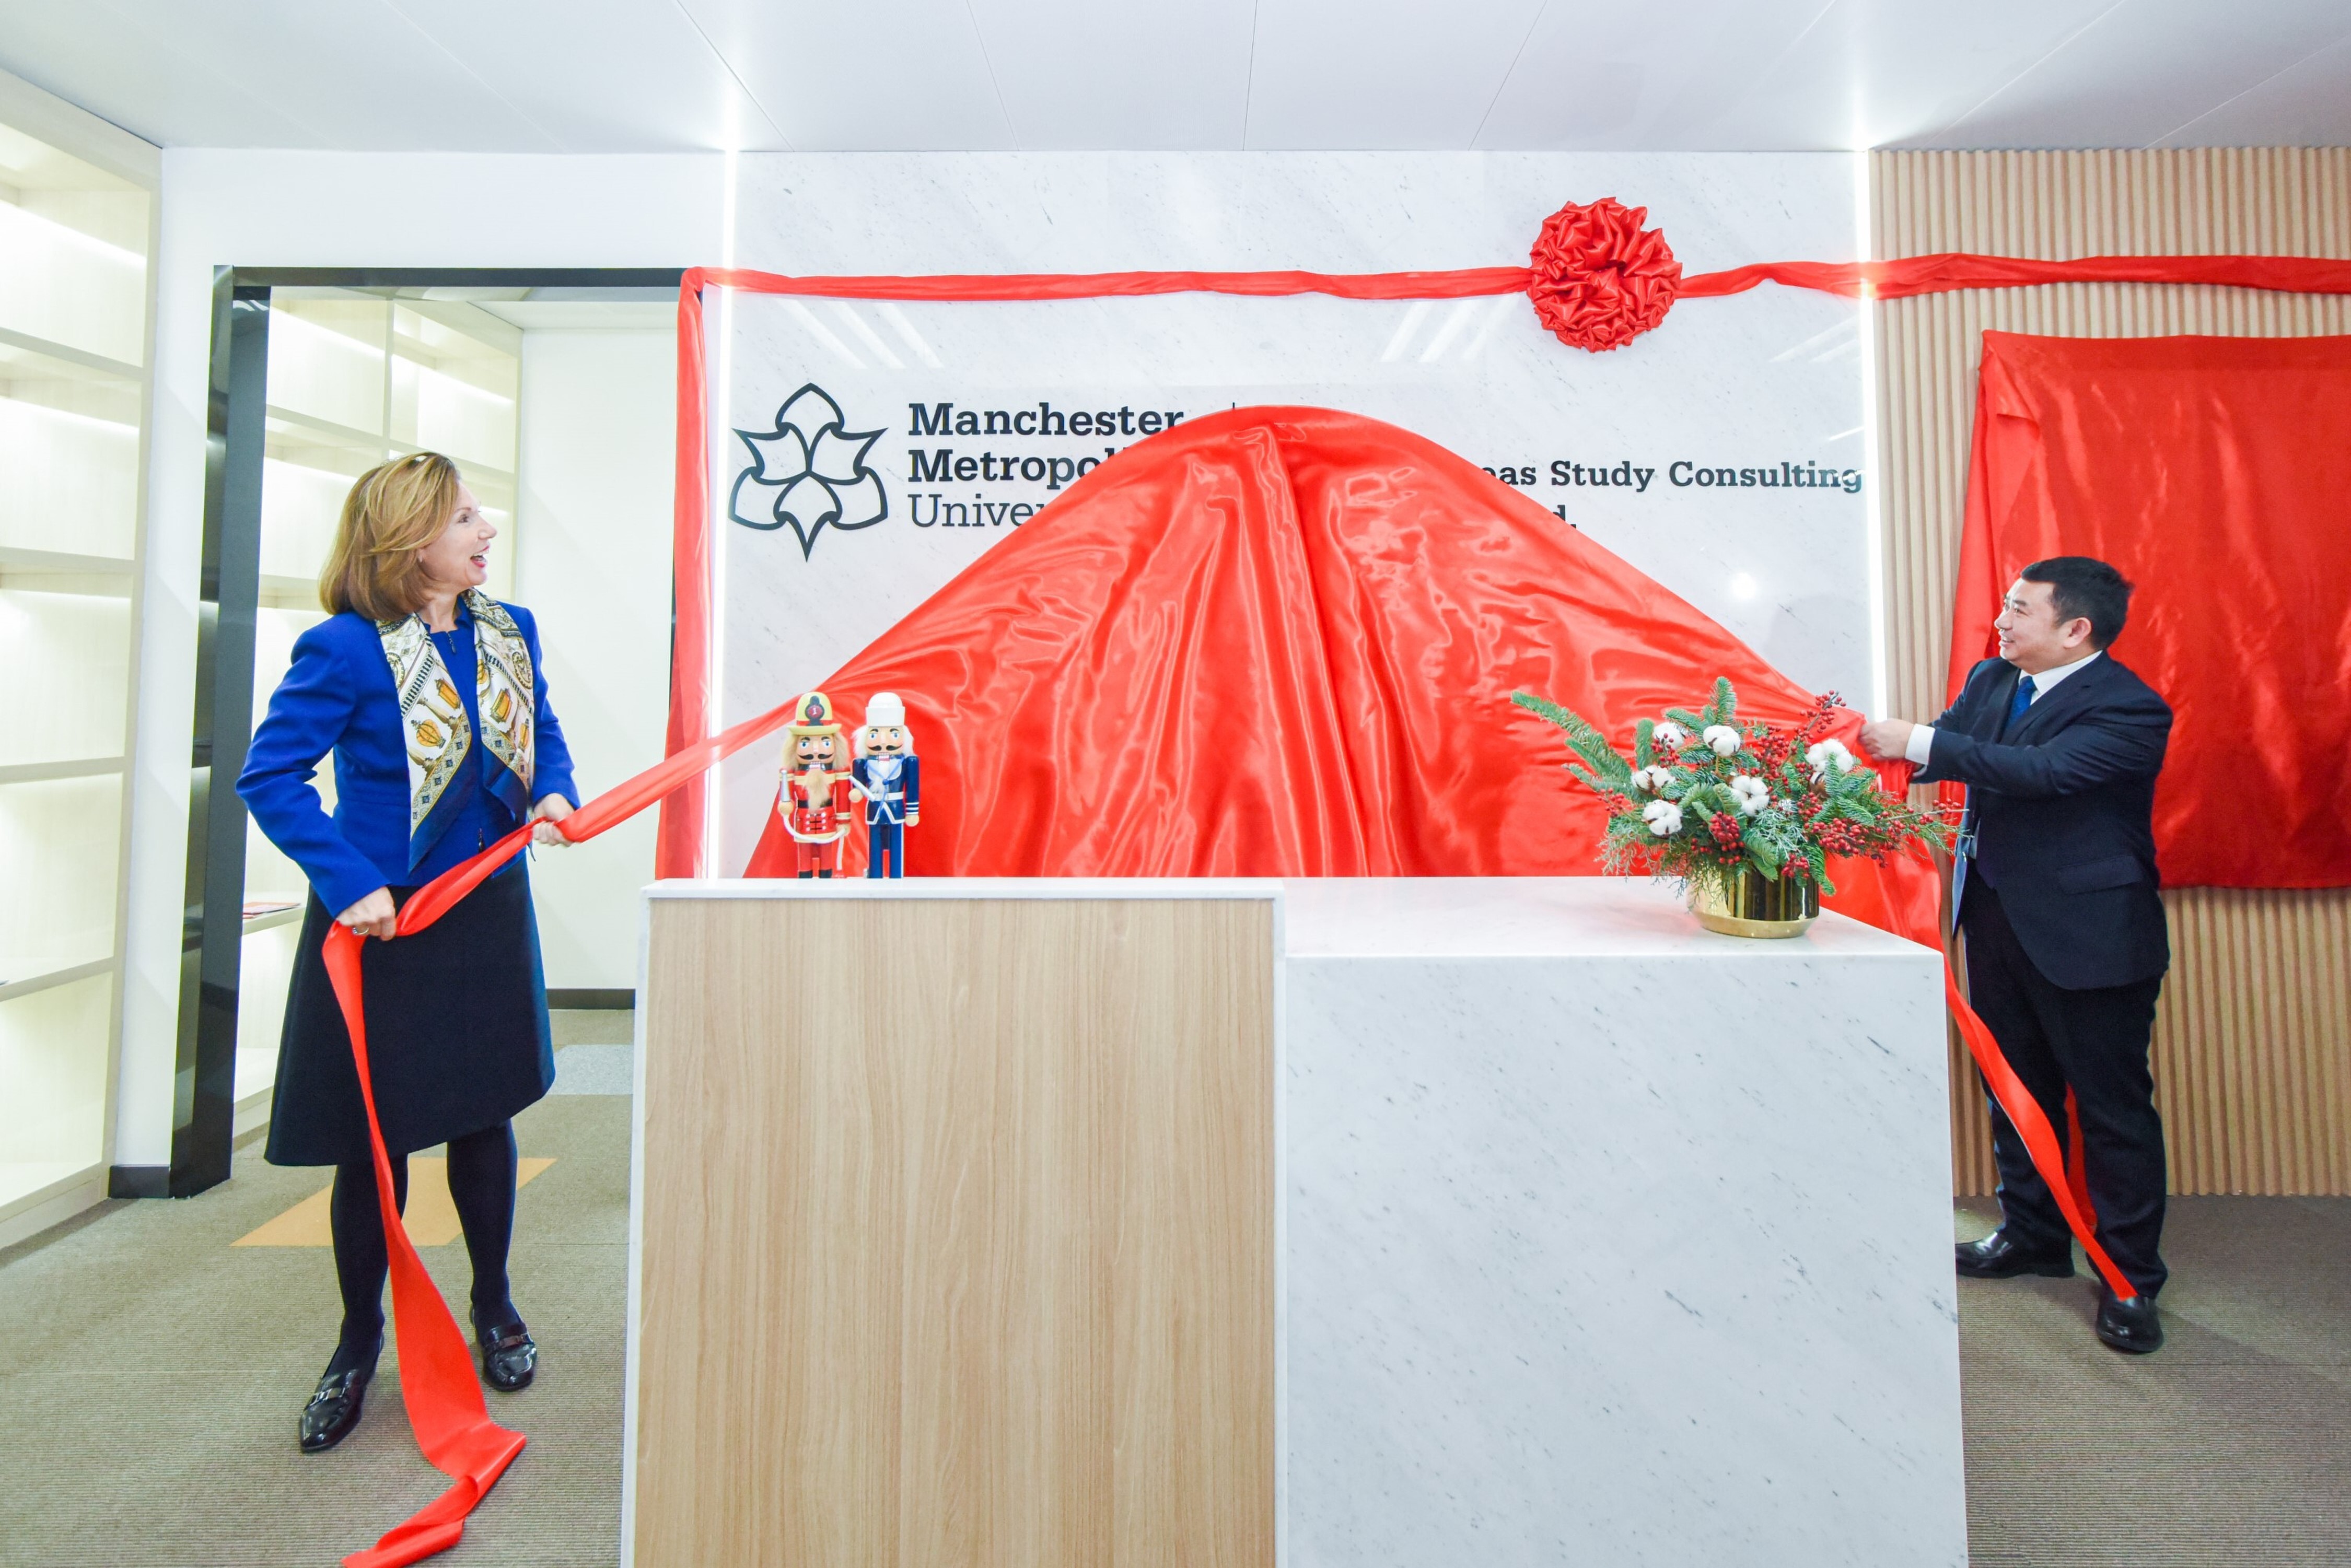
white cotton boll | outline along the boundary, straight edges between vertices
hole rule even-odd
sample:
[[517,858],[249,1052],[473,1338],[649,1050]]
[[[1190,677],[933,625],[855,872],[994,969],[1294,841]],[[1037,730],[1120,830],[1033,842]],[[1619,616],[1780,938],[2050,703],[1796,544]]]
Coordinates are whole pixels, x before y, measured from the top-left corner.
[[1707,727],[1702,733],[1701,739],[1720,758],[1730,758],[1740,749],[1742,740],[1739,732],[1730,727],[1719,725]]
[[1656,800],[1644,808],[1643,816],[1654,835],[1660,837],[1669,837],[1679,831],[1682,822],[1682,812],[1678,806],[1669,801]]
[[1752,815],[1761,810],[1769,798],[1768,787],[1761,779],[1754,776],[1740,775],[1733,778],[1729,786],[1740,815]]
[[1662,790],[1672,779],[1671,770],[1662,766],[1653,766],[1636,769],[1632,773],[1630,781],[1635,789],[1655,791]]
[[1669,720],[1656,724],[1652,732],[1653,744],[1670,749],[1677,749],[1688,740],[1688,731],[1677,723]]
[[1817,776],[1823,775],[1833,768],[1839,772],[1851,771],[1855,761],[1853,755],[1842,742],[1830,739],[1815,743],[1805,752],[1805,759]]

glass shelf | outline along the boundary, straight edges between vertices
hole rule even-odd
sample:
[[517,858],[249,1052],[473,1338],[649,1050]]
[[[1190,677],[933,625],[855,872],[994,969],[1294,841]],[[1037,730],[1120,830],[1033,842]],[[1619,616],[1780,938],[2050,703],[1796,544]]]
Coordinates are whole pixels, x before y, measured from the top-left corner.
[[110,963],[75,979],[11,995],[0,992],[0,1105],[8,1108],[0,1117],[0,1209],[38,1194],[46,1187],[85,1172],[103,1160],[113,976]]
[[0,124],[0,668],[9,675],[11,707],[0,731],[0,1219],[89,1172],[104,1159],[120,962],[116,914],[126,784],[150,292],[151,191]]
[[119,769],[89,776],[0,783],[0,883],[9,894],[0,904],[0,985],[112,958],[115,951],[114,923],[122,778]]
[[0,183],[8,188],[0,201],[0,330],[49,341],[129,366],[144,364],[150,194],[141,187],[20,132],[0,125]]
[[[0,668],[35,673],[35,678],[16,685],[9,723],[0,726],[0,768],[120,756],[126,746],[131,655],[131,579],[127,571],[94,572],[89,563],[77,563],[87,575],[18,573],[0,551]],[[69,581],[101,586],[109,591],[56,591],[34,587]]]
[[0,489],[0,547],[128,559],[133,553],[139,494],[141,386],[134,381],[16,342],[0,342],[0,471],[8,476]]

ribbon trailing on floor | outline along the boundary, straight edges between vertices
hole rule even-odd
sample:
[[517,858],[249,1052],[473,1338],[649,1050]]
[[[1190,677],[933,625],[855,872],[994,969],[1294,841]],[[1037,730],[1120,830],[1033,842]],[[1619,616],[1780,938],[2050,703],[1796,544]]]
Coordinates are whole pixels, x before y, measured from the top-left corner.
[[[373,1101],[365,1025],[361,957],[365,937],[337,923],[325,938],[323,958],[350,1039],[376,1170],[380,1211],[387,1242],[402,1394],[412,1428],[427,1460],[453,1479],[451,1487],[426,1507],[383,1535],[373,1547],[347,1556],[344,1568],[399,1568],[455,1546],[464,1534],[465,1521],[527,1443],[525,1436],[491,1421],[464,1332],[422,1262],[395,1205],[389,1158]],[[582,842],[625,821],[724,758],[780,727],[793,712],[788,703],[686,748],[586,803],[557,826],[567,841]],[[396,931],[403,936],[428,927],[527,846],[534,831],[528,823],[417,891],[399,910]]]

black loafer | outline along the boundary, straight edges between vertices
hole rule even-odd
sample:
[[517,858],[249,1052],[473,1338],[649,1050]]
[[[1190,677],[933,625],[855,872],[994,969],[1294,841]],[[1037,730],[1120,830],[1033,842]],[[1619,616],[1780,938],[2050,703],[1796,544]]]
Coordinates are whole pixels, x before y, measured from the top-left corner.
[[2074,1273],[2070,1243],[2061,1250],[2028,1249],[2017,1245],[2003,1228],[1977,1242],[1957,1244],[1955,1250],[1958,1275],[1976,1279],[2006,1279],[2028,1274],[2053,1278],[2068,1278]]
[[492,1332],[476,1323],[477,1342],[481,1350],[485,1379],[492,1387],[505,1392],[517,1391],[530,1385],[535,1375],[537,1346],[526,1328],[518,1320]]
[[2098,1338],[2112,1350],[2129,1354],[2146,1354],[2159,1350],[2165,1340],[2155,1300],[2143,1294],[2116,1298],[2109,1288],[2102,1286],[2095,1331]]
[[301,1413],[299,1423],[299,1449],[305,1453],[319,1453],[334,1448],[357,1426],[362,1414],[364,1391],[373,1371],[372,1363],[365,1368],[339,1373],[331,1371],[322,1377]]

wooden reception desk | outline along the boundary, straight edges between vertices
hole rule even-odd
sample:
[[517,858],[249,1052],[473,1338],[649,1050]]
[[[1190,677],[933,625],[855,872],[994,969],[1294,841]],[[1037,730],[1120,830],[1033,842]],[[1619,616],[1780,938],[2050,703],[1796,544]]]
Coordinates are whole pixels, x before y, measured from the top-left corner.
[[1129,1568],[1698,1563],[1937,1568],[1966,1562],[1939,956],[1831,915],[1797,941],[1746,941],[1704,933],[1664,889],[1593,878],[1353,882],[666,883],[651,891],[641,1004],[623,1557],[644,1568]]
[[639,1060],[624,1548],[641,1568],[1271,1564],[1275,1532],[1274,1056],[1278,883],[861,881],[662,884],[650,894]]

